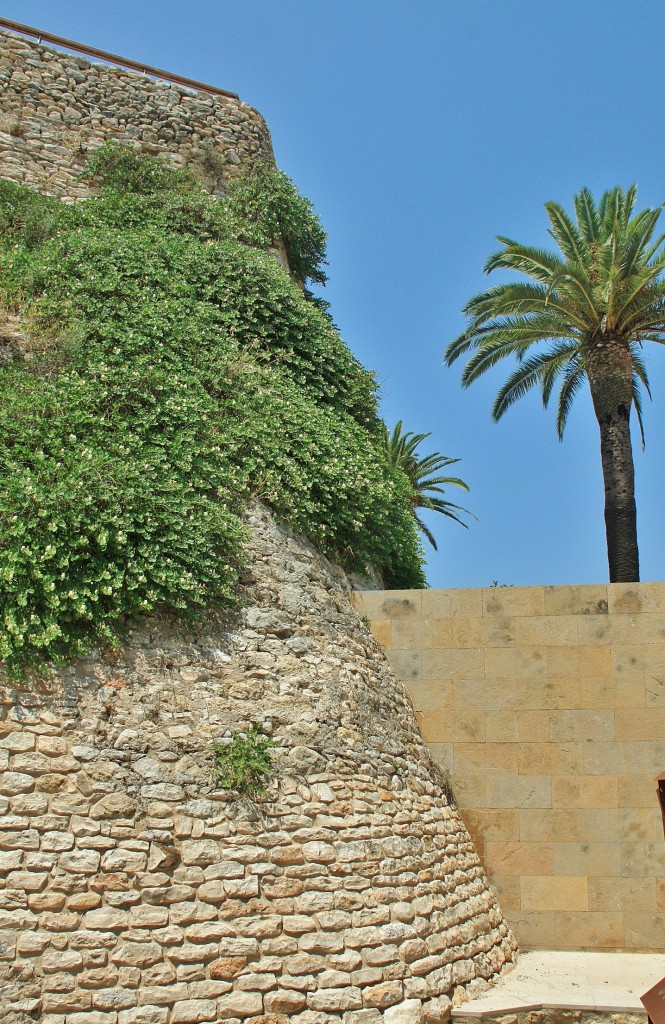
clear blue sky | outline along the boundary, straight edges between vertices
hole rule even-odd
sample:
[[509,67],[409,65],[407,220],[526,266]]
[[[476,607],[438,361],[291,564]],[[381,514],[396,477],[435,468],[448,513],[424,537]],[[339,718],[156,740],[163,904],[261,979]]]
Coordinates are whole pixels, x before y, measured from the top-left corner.
[[[313,202],[329,234],[330,281],[325,293],[347,344],[382,381],[382,413],[391,427],[401,417],[409,430],[432,433],[431,449],[462,459],[457,471],[471,486],[470,496],[450,491],[478,515],[467,531],[437,515],[430,520],[439,540],[439,554],[429,557],[429,581],[435,587],[605,582],[607,576],[598,432],[587,393],[580,395],[562,444],[556,438],[553,408],[545,413],[537,396],[522,401],[496,426],[490,419],[491,399],[509,370],[507,364],[465,392],[459,386],[460,367],[443,368],[443,346],[464,327],[460,308],[487,283],[481,268],[499,233],[533,244],[546,244],[544,202],[553,198],[569,206],[572,195],[585,184],[598,194],[616,184],[638,183],[640,206],[665,202],[665,133],[663,126],[665,7],[661,0],[412,0],[195,0],[115,0],[108,4],[63,0],[3,0],[4,16],[236,91],[264,114],[271,129],[278,163]],[[662,535],[665,488],[665,353],[654,348],[647,355],[655,401],[646,408],[647,451],[635,444],[639,536],[643,580],[665,580],[665,546]]]

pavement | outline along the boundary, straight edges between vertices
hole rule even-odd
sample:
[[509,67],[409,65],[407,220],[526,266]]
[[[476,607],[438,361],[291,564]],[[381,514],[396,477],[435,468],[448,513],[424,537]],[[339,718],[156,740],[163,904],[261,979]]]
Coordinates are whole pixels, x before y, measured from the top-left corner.
[[665,955],[655,954],[612,952],[605,953],[556,951],[534,951],[520,954],[516,966],[487,991],[452,1010],[452,1018],[493,1017],[500,1014],[552,1008],[601,1012],[646,1013],[639,997],[665,976]]

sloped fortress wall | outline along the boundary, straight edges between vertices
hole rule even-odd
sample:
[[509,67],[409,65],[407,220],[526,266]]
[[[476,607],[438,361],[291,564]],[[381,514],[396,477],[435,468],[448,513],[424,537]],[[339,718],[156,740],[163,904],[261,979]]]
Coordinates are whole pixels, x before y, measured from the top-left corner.
[[[456,986],[482,987],[512,961],[515,945],[488,885],[474,848],[416,725],[411,703],[392,673],[379,646],[352,610],[343,578],[313,548],[280,530],[259,507],[251,513],[250,567],[244,588],[244,609],[232,620],[210,622],[196,635],[187,635],[172,622],[150,619],[132,633],[124,649],[112,657],[95,654],[39,684],[2,684],[0,823],[0,986],[4,993],[4,1020],[65,1024],[185,1024],[211,1021],[373,1024],[382,1020],[443,1020]],[[266,793],[251,801],[212,787],[212,743],[257,723],[273,738],[273,770]],[[412,1017],[389,1016],[406,1002]]]
[[69,55],[0,30],[0,177],[10,179],[59,197],[78,198],[90,193],[87,183],[78,180],[90,152],[110,140],[138,144],[144,152],[165,156],[174,166],[193,161],[206,163],[213,149],[215,175],[232,172],[235,166],[255,156],[273,158],[269,131],[260,113],[237,99],[187,89],[104,64],[92,64],[82,57]]
[[409,690],[434,758],[451,771],[455,795],[511,926],[523,946],[541,949],[665,950],[665,847],[654,779],[665,767],[665,583],[365,593],[354,597],[384,645],[394,670]]

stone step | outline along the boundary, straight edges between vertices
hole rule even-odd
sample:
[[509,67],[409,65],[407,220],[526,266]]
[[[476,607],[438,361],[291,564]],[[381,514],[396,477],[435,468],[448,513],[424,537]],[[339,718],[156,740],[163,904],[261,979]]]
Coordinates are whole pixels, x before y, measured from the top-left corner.
[[479,1020],[496,1022],[500,1024],[589,1024],[609,1019],[614,1024],[644,1024],[647,1016],[639,997],[665,976],[665,957],[659,954],[612,952],[534,951],[521,954],[514,969],[510,970],[494,986],[478,996],[452,1009],[452,1024],[478,1024]]

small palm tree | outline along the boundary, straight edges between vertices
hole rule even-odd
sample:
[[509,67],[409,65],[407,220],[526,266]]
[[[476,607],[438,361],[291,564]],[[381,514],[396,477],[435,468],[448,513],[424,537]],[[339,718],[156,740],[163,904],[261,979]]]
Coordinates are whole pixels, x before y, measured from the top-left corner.
[[574,197],[575,221],[555,202],[544,204],[550,220],[550,232],[561,253],[533,248],[499,236],[502,249],[487,260],[484,270],[506,269],[524,274],[531,281],[501,284],[472,298],[463,311],[470,317],[466,330],[448,346],[444,357],[447,364],[470,352],[461,380],[466,387],[503,358],[515,357],[518,365],[498,393],[491,413],[496,421],[526,392],[539,386],[546,407],[558,382],[557,430],[561,440],[571,405],[586,379],[599,426],[605,494],[605,518],[610,581],[633,582],[639,579],[633,463],[629,416],[634,404],[644,444],[640,388],[650,389],[642,352],[643,342],[665,343],[665,284],[660,277],[665,269],[664,235],[653,236],[662,207],[633,214],[637,191],[634,185],[625,191],[618,187],[604,193],[598,204],[586,188]]
[[452,503],[439,496],[444,494],[443,486],[455,486],[468,492],[469,488],[461,478],[446,476],[432,476],[441,470],[460,461],[434,453],[427,456],[420,456],[417,451],[419,445],[432,434],[402,433],[403,424],[400,419],[390,435],[386,429],[386,453],[389,466],[403,471],[412,485],[413,491],[412,501],[416,522],[434,549],[438,551],[435,538],[427,526],[417,514],[416,509],[423,508],[438,512],[455,520],[467,529],[467,524],[461,519],[459,513],[472,514],[462,507]]

